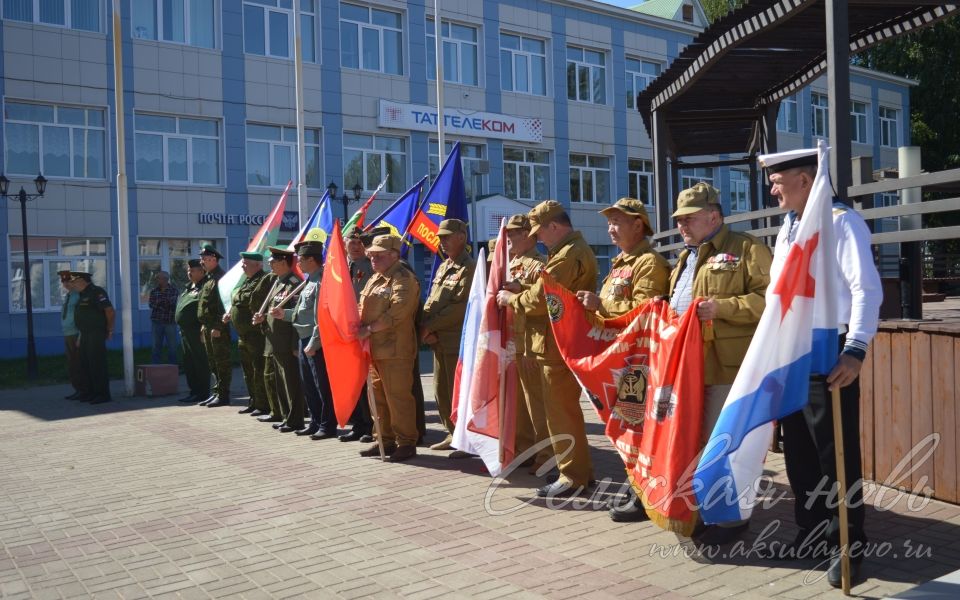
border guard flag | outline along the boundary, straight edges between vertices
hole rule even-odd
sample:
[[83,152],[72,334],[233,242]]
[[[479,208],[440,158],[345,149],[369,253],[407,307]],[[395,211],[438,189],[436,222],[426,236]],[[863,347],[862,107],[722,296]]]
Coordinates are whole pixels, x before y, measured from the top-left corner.
[[[772,422],[800,410],[807,403],[810,374],[828,374],[836,362],[838,346],[837,277],[836,245],[832,220],[832,194],[829,176],[829,152],[822,141],[819,148],[818,169],[807,204],[790,243],[778,243],[771,270],[771,280],[766,293],[766,305],[752,341],[698,465],[694,484],[704,523],[720,523],[749,519],[756,499],[758,481],[773,431]],[[761,157],[762,161],[773,164],[798,158],[809,149]]]

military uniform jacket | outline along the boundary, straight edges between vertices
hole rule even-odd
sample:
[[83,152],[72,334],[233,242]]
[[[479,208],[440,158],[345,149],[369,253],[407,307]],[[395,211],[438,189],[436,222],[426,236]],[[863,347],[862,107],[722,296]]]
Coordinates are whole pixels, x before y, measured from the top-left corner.
[[200,283],[194,283],[190,282],[179,296],[175,311],[175,321],[182,330],[199,330],[201,326],[198,316],[198,306],[201,287]]
[[616,317],[628,312],[642,303],[656,296],[665,296],[668,290],[670,271],[670,266],[666,259],[652,248],[649,242],[645,239],[628,252],[622,252],[613,259],[610,271],[603,283],[599,295],[601,303],[597,313],[606,318]]
[[368,258],[365,257],[360,259],[354,260],[348,258],[348,266],[352,285],[357,299],[373,274],[372,264]]
[[429,293],[424,305],[421,327],[436,334],[439,340],[435,347],[438,351],[448,353],[457,353],[459,349],[467,301],[475,267],[475,261],[465,250],[455,259],[448,258],[438,267]]
[[[573,230],[552,248],[544,268],[558,283],[573,292],[580,291],[591,291],[595,289],[598,269],[596,258],[580,232]],[[542,279],[538,279],[532,286],[515,296],[511,304],[515,311],[523,311],[527,317],[538,316],[546,318],[548,314]],[[562,357],[553,336],[552,331],[548,326],[543,335],[531,335],[530,345],[527,349],[527,354],[532,354],[543,360],[553,362],[562,362]]]
[[226,272],[218,265],[214,270],[206,274],[204,278],[200,283],[201,287],[198,302],[198,318],[201,324],[209,330],[217,329],[221,331],[227,329],[227,325],[222,322],[222,318],[225,312],[217,284],[220,279]]
[[76,326],[81,336],[86,334],[107,336],[107,324],[106,309],[113,307],[105,290],[97,286],[90,284],[81,292],[75,310],[74,317]]
[[[705,330],[704,364],[706,385],[732,383],[746,352],[765,306],[765,291],[769,283],[772,257],[769,248],[756,238],[748,234],[731,231],[723,224],[716,235],[698,248],[695,277],[693,282],[692,297],[713,298],[717,304],[718,314],[712,323],[712,335]],[[673,294],[678,278],[685,265],[689,250],[683,250],[670,277],[670,293]]]
[[414,321],[419,304],[420,286],[416,276],[398,261],[384,273],[373,275],[361,293],[359,304],[361,320],[364,325],[371,325],[375,323],[384,328],[370,335],[370,349],[372,358],[376,360],[391,359],[413,359],[418,349]]
[[[546,315],[532,315],[528,316],[521,310],[515,310],[513,324],[514,342],[518,356],[526,354],[531,346],[534,337],[539,337],[541,341],[546,334],[546,330],[549,326]],[[539,253],[535,246],[522,255],[511,258],[508,267],[511,279],[519,283],[524,290],[528,289],[539,279],[540,273],[547,261],[547,257]]]
[[262,328],[258,325],[252,325],[252,318],[259,310],[270,291],[268,278],[262,270],[244,280],[244,282],[233,291],[232,295],[230,315],[231,321],[240,336],[246,338],[263,335]]
[[309,340],[305,348],[315,350],[321,347],[316,318],[320,284],[322,277],[322,268],[318,270],[307,277],[307,282],[302,289],[293,309],[288,308],[284,309],[284,320],[291,323],[299,338]]
[[[277,319],[269,314],[271,309],[277,306],[299,286],[302,280],[295,272],[292,271],[286,275],[274,286],[278,279],[277,275],[272,273],[264,278],[268,295],[272,289],[273,294],[268,303],[266,311],[266,319],[262,325],[265,336],[265,346],[264,355],[269,356],[278,351],[288,350],[292,352],[298,351],[299,336],[291,323],[281,319]],[[288,304],[297,302],[298,298],[293,298]]]

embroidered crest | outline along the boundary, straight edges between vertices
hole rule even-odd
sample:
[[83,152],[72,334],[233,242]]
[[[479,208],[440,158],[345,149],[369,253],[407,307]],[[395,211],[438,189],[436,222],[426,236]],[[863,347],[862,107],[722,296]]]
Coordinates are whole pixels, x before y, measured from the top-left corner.
[[564,311],[564,307],[562,301],[554,294],[546,294],[546,304],[549,317],[552,322],[558,322],[562,316]]
[[647,375],[650,369],[645,365],[639,365],[626,368],[620,379],[617,390],[617,403],[612,409],[620,418],[629,424],[635,426],[643,422],[646,404]]

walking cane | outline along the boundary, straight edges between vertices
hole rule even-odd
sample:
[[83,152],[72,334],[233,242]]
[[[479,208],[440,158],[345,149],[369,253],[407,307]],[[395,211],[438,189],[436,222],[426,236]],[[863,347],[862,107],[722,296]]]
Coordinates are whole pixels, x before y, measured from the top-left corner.
[[832,412],[833,416],[835,451],[839,501],[838,506],[840,526],[840,549],[842,590],[845,596],[851,596],[850,560],[848,552],[849,548],[848,513],[847,509],[845,465],[842,424],[840,388],[836,387],[832,391]]

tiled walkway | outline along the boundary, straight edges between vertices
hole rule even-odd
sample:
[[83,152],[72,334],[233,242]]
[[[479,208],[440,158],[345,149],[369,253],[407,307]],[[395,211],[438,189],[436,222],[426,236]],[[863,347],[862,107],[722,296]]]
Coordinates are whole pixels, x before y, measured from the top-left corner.
[[[178,404],[174,398],[122,399],[95,407],[62,400],[64,386],[0,393],[0,598],[160,597],[214,598],[365,598],[369,597],[460,598],[790,598],[837,597],[813,562],[783,563],[752,556],[684,557],[676,537],[649,524],[612,524],[599,503],[586,500],[551,508],[532,499],[537,479],[523,472],[494,488],[477,460],[456,461],[426,449],[410,463],[390,464],[357,456],[358,444],[333,440],[312,441],[277,432],[231,408],[206,409]],[[866,563],[868,580],[853,590],[863,597],[882,598],[960,568],[960,507],[932,501],[910,511],[904,495],[891,510],[868,511],[868,533],[874,542],[890,542]],[[767,466],[783,499],[755,513],[747,545],[769,526],[776,540],[793,539],[792,505],[780,455],[771,454]],[[619,483],[623,471],[592,412],[587,412],[598,477]],[[432,415],[430,443],[440,438],[436,416]],[[896,493],[887,489],[880,505],[891,506]],[[430,398],[431,377],[423,377]],[[909,548],[923,557],[905,557]]]

